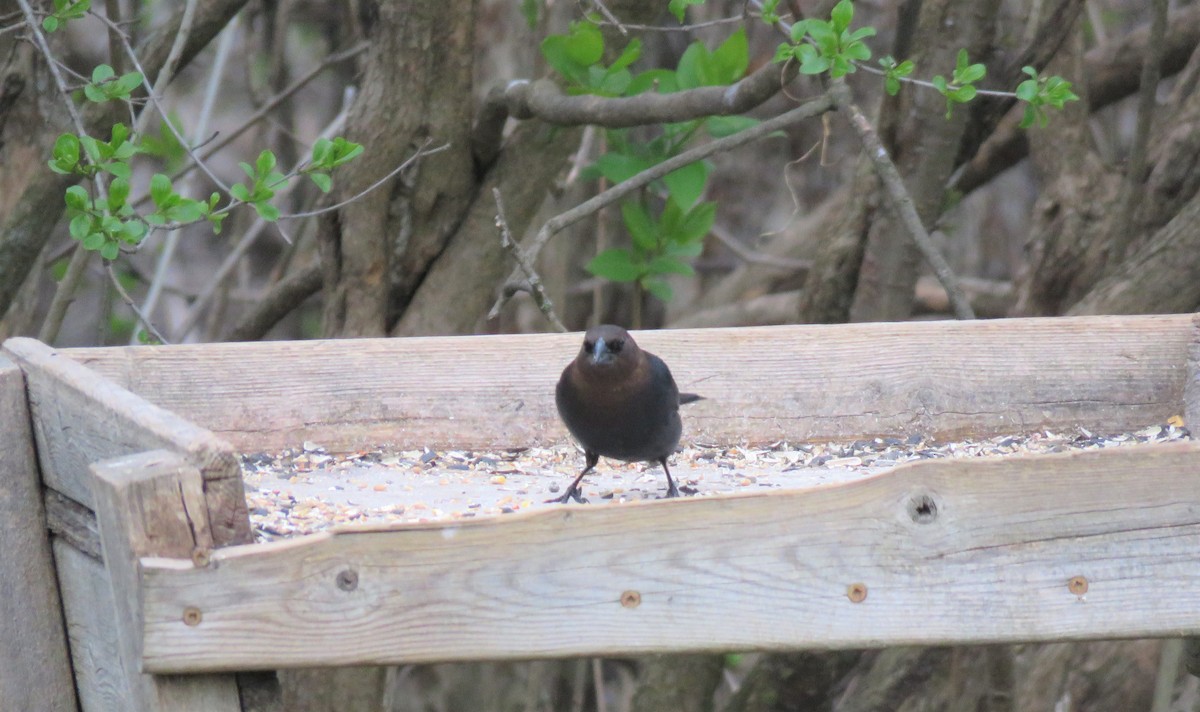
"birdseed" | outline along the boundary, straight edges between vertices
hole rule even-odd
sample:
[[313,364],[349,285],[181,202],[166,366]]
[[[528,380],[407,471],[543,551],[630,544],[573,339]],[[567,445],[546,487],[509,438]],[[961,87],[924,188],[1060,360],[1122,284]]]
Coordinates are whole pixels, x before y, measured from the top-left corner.
[[[275,453],[244,454],[241,463],[252,527],[259,541],[302,535],[345,524],[422,523],[494,516],[552,506],[544,501],[562,492],[583,466],[583,454],[573,445],[481,451],[375,449],[333,454],[317,442],[303,442],[302,447]],[[700,442],[690,443],[670,459],[671,472],[685,495],[705,497],[731,493],[804,488],[861,479],[904,463],[928,459],[965,458],[1081,451],[1192,439],[1179,418],[1172,418],[1167,424],[1150,426],[1133,433],[1096,434],[1080,427],[1064,432],[1043,431],[968,441],[940,442],[922,435],[858,440],[850,443],[794,444],[779,441],[763,448]],[[666,491],[666,479],[659,466],[602,459],[600,465],[584,479],[583,492],[592,505],[660,498]]]

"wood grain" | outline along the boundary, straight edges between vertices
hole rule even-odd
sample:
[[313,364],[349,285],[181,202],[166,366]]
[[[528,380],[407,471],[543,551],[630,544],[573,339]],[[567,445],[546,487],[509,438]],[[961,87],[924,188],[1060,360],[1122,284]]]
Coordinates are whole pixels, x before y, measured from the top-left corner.
[[134,709],[127,678],[122,667],[117,636],[117,620],[107,573],[102,562],[81,552],[57,537],[53,543],[54,555],[62,592],[63,609],[80,706],[83,712],[99,712]]
[[141,610],[139,602],[139,558],[147,556],[184,557],[206,557],[214,545],[208,520],[201,473],[174,452],[159,450],[105,461],[92,466],[94,496],[107,576],[115,607],[118,650],[131,694],[131,712],[194,710],[198,712],[241,712],[235,675],[156,676],[141,673]]
[[[172,672],[689,651],[809,649],[1161,636],[1200,633],[1200,443],[1175,443],[1066,454],[997,459],[921,461],[854,483],[739,497],[664,500],[614,507],[576,506],[497,519],[328,533],[283,542],[218,550],[203,569],[186,560],[143,559],[143,653],[146,670]],[[203,611],[203,623],[188,627],[181,618],[188,605]]]
[[56,711],[76,710],[76,701],[60,607],[60,600],[41,495],[41,486],[22,375],[14,363],[0,355],[0,700],[5,708]]
[[[1117,430],[1142,426],[1180,414],[1190,317],[1185,315],[771,327],[637,332],[638,343],[666,359],[682,389],[701,392],[709,399],[687,407],[684,440],[750,442],[833,440],[918,432],[945,438],[1021,431],[1072,424]],[[350,340],[64,350],[67,355],[153,402],[221,435],[242,450],[276,449],[313,440],[338,450],[382,444],[460,449],[541,444],[566,438],[553,406],[554,383],[579,346],[580,334],[533,335]]]
[[104,459],[161,448],[180,452],[203,473],[209,518],[218,545],[252,541],[238,462],[231,447],[208,431],[112,383],[68,357],[32,339],[16,338],[6,341],[3,348],[24,370],[44,483],[87,507],[93,507],[88,465]]

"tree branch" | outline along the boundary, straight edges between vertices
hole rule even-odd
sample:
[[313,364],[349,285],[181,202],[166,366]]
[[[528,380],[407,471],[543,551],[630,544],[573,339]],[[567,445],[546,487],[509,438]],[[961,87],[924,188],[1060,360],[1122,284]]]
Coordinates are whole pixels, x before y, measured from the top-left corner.
[[849,88],[841,78],[831,80],[829,93],[838,108],[846,112],[863,145],[863,149],[871,160],[895,211],[896,215],[909,233],[949,296],[956,318],[963,319],[974,319],[975,315],[969,302],[963,294],[957,278],[925,228],[904,185],[902,178],[869,121],[858,106],[854,103]]
[[[552,303],[545,291],[542,281],[534,266],[510,232],[504,210],[500,190],[493,186],[492,192],[497,206],[497,225],[500,230],[502,245],[512,256],[528,279],[531,294],[538,308],[557,331],[564,334],[568,330],[556,314]],[[488,315],[489,320],[499,316],[499,308],[494,308]]]
[[320,263],[311,266],[275,284],[258,302],[254,309],[241,317],[225,337],[224,341],[253,341],[261,339],[269,330],[306,300],[320,290],[323,278]]
[[[573,208],[550,219],[541,228],[525,252],[530,260],[534,260],[551,237],[558,232],[675,170],[718,153],[735,149],[797,122],[826,112],[834,108],[830,96],[822,95],[778,116],[735,134],[688,150],[616,185]],[[491,311],[495,312],[502,308],[508,297],[501,293]],[[505,283],[510,283],[520,279],[519,270],[515,270]]]

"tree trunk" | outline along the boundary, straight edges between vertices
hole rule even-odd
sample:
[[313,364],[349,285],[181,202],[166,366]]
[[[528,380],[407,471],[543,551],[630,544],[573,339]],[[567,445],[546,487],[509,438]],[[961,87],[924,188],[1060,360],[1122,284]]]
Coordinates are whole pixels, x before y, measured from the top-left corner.
[[474,0],[453,0],[446,2],[381,2],[359,95],[348,119],[346,136],[368,147],[336,194],[338,201],[357,195],[411,157],[428,139],[432,147],[448,144],[450,148],[423,160],[380,188],[357,199],[321,220],[320,233],[325,279],[325,333],[329,336],[384,336],[458,226],[477,187],[470,141],[473,94],[472,63],[476,9]]

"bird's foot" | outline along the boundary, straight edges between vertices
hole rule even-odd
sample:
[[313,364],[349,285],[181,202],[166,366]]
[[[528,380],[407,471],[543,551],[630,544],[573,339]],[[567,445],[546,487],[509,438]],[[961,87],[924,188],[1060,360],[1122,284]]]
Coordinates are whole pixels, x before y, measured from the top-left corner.
[[547,503],[552,503],[565,504],[572,500],[582,504],[588,503],[588,500],[582,497],[580,488],[576,487],[571,487],[563,495],[550,499],[544,501]]
[[681,495],[679,488],[672,482],[669,487],[667,493],[664,498],[673,498],[680,497]]

